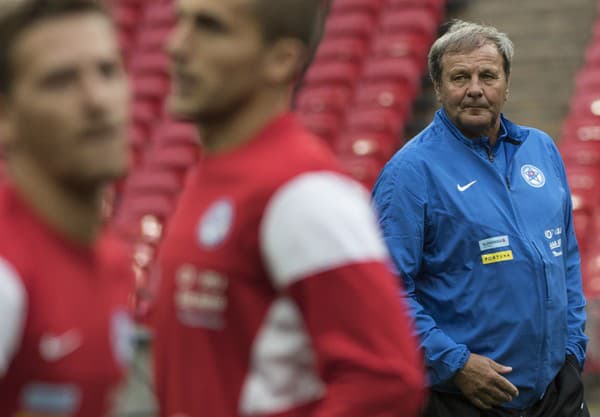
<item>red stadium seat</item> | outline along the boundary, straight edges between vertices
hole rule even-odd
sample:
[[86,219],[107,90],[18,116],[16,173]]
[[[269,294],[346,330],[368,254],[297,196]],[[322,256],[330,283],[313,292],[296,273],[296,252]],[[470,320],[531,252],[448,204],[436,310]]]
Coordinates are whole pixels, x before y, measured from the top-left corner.
[[429,45],[421,36],[409,33],[378,33],[373,40],[373,45],[372,56],[376,58],[401,58],[408,57],[414,59],[421,71],[425,70],[427,62],[427,57]]
[[175,196],[181,191],[182,187],[179,176],[175,173],[167,170],[147,169],[138,169],[128,177],[124,188],[124,192],[131,192],[140,194],[145,193],[161,192]]
[[171,27],[157,26],[148,25],[140,27],[137,36],[137,48],[142,51],[164,51],[169,36],[172,30]]
[[316,61],[310,68],[307,73],[304,80],[307,87],[340,85],[352,88],[359,76],[360,67],[354,63],[350,62],[322,62]]
[[325,28],[325,39],[355,37],[367,40],[370,38],[373,31],[376,26],[376,20],[368,13],[355,12],[329,16],[327,20]]
[[424,41],[428,43],[432,42],[438,30],[438,22],[435,16],[427,10],[422,8],[414,8],[410,9],[402,9],[384,13],[381,22],[381,31],[385,33],[412,33],[421,36]]
[[322,112],[322,113],[303,114],[299,114],[299,119],[305,127],[318,136],[327,141],[331,142],[338,132],[340,119],[338,116],[333,113]]
[[156,128],[153,137],[153,142],[160,146],[182,145],[195,148],[199,151],[200,140],[199,140],[197,131],[194,125],[190,123],[182,123],[166,119],[160,122],[160,123]]
[[162,101],[168,93],[170,88],[170,83],[169,78],[161,74],[141,74],[134,77],[132,81],[133,93],[135,98],[152,99]]
[[595,68],[585,68],[579,71],[575,79],[576,92],[581,93],[588,93],[593,91],[597,92],[600,91],[600,76],[599,71]]
[[435,18],[438,22],[442,20],[444,13],[444,9],[446,0],[387,0],[387,8],[395,10],[404,9],[426,8]]
[[163,74],[168,75],[169,59],[165,53],[161,51],[154,52],[138,52],[131,56],[130,67],[131,65],[131,71],[135,74]]
[[374,132],[366,132],[355,132],[340,135],[335,141],[334,146],[335,151],[339,154],[350,155],[355,155],[361,157],[369,156],[374,158],[382,164],[383,164],[398,150],[401,145],[400,135],[394,134],[385,134]]
[[582,165],[600,167],[600,143],[590,142],[570,141],[572,142],[561,142],[559,148],[562,157],[566,165]]
[[172,1],[160,1],[154,0],[147,3],[143,19],[145,25],[156,26],[163,26],[170,27],[174,24],[175,20],[173,5]]
[[158,167],[180,171],[185,171],[197,162],[198,154],[188,147],[178,146],[163,146],[149,150],[144,161],[144,166],[149,167]]
[[579,117],[600,117],[600,89],[599,91],[582,94],[575,95],[572,99],[570,105],[570,109],[571,113],[575,114]]
[[301,113],[318,113],[327,112],[340,114],[343,113],[349,102],[351,97],[351,90],[345,86],[339,87],[334,86],[330,87],[308,88],[301,90],[296,100],[296,104],[297,110]]
[[394,109],[402,118],[407,118],[411,111],[412,102],[411,93],[411,88],[403,83],[389,83],[383,82],[379,83],[365,83],[358,86],[356,90],[353,105],[359,108],[387,108]]
[[403,128],[404,121],[400,116],[398,112],[392,109],[385,108],[375,109],[362,109],[358,108],[350,110],[347,116],[347,121],[346,125],[349,131],[354,132],[364,131],[371,132],[375,132],[388,135],[399,135]]
[[340,60],[345,61],[349,61],[360,64],[367,56],[368,52],[368,44],[364,39],[347,37],[349,38],[341,38],[325,39],[321,44],[316,55],[317,62],[334,61]]
[[351,12],[365,12],[375,16],[380,12],[384,3],[384,0],[336,0],[332,2],[330,14],[332,15],[343,14]]
[[367,61],[365,65],[362,79],[366,82],[376,83],[381,83],[385,82],[390,83],[404,84],[410,95],[409,98],[412,100],[420,89],[422,71],[418,67],[417,63],[411,59],[406,57],[403,58],[371,59]]
[[351,154],[348,155],[343,154],[339,155],[339,160],[343,168],[347,173],[360,182],[369,190],[372,188],[383,166],[381,162],[376,157],[370,156],[358,156]]
[[600,142],[600,117],[593,116],[583,117],[571,116],[567,118],[563,124],[562,139],[563,141]]

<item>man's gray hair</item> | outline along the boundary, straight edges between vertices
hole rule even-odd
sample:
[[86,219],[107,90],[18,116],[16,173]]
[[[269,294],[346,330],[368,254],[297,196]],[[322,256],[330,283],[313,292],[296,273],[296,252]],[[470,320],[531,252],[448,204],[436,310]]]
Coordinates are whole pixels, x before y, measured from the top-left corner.
[[454,20],[445,34],[436,40],[429,51],[428,60],[429,73],[432,80],[435,84],[440,84],[442,80],[442,58],[447,53],[458,53],[463,52],[468,53],[486,44],[492,44],[497,48],[503,59],[505,75],[509,78],[514,52],[514,46],[512,42],[506,34],[498,31],[495,27],[459,20]]

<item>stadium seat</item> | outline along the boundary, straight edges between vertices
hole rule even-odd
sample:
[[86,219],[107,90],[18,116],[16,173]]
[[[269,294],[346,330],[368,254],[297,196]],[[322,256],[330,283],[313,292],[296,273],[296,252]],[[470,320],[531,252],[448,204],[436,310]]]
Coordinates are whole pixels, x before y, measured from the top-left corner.
[[332,3],[330,13],[332,15],[345,14],[351,12],[365,12],[370,14],[374,16],[378,15],[381,10],[385,0],[334,0]]
[[166,27],[170,27],[174,24],[175,20],[173,7],[173,3],[170,1],[153,0],[147,3],[143,18],[144,24],[157,27],[163,26]]
[[427,10],[422,8],[407,9],[388,11],[385,12],[381,21],[381,31],[385,33],[412,33],[418,35],[428,44],[432,42],[437,32],[438,26],[438,22],[435,16]]
[[153,169],[138,169],[128,177],[124,186],[124,192],[130,191],[136,193],[161,193],[172,194],[174,198],[182,190],[182,185],[179,176],[172,171]]
[[335,137],[338,132],[340,119],[336,114],[327,112],[307,114],[299,113],[299,119],[305,127],[315,134],[330,143]]
[[353,12],[330,16],[327,20],[325,28],[325,39],[354,37],[365,40],[369,40],[376,25],[376,21],[369,13]]
[[339,160],[343,168],[347,173],[360,182],[369,190],[372,188],[381,170],[382,166],[381,162],[375,157],[369,155],[365,156],[359,156],[352,154],[339,154]]
[[359,76],[360,66],[354,63],[345,61],[339,62],[322,62],[316,61],[314,65],[309,69],[305,77],[304,82],[307,87],[340,85],[352,88]]
[[562,137],[561,142],[577,141],[586,142],[600,142],[600,117],[595,116],[579,117],[575,115],[571,115],[563,122]]
[[146,52],[137,52],[132,56],[130,61],[131,71],[135,74],[161,74],[168,75],[169,60],[166,54],[161,51],[148,51]]
[[597,68],[584,68],[578,72],[576,78],[575,77],[576,94],[581,93],[585,94],[593,91],[598,92],[600,91],[600,75]]
[[435,18],[438,22],[441,21],[444,15],[444,8],[446,1],[444,0],[388,0],[386,5],[388,10],[400,10],[405,9],[426,8]]
[[364,65],[362,80],[372,83],[391,83],[402,84],[409,94],[409,99],[413,100],[417,93],[420,89],[422,72],[420,70],[416,62],[409,58],[393,58],[371,59]]
[[134,98],[149,99],[157,100],[157,101],[162,102],[165,97],[168,93],[170,88],[170,83],[169,78],[161,74],[139,74],[141,75],[134,76],[132,80],[132,87]]
[[326,112],[342,114],[348,105],[352,93],[350,88],[344,86],[338,87],[335,86],[329,87],[324,86],[315,88],[306,88],[301,91],[296,99],[296,107],[299,112],[304,113],[319,113]]
[[404,83],[375,82],[373,83],[365,83],[358,86],[355,93],[355,97],[353,102],[353,106],[359,108],[384,108],[395,109],[398,115],[406,120],[411,111],[412,102],[411,95],[413,90]]
[[404,121],[400,116],[398,112],[390,108],[369,108],[365,109],[357,108],[353,108],[348,112],[346,125],[349,132],[361,132],[359,131],[375,132],[386,135],[399,135],[403,128]]
[[571,113],[575,114],[579,117],[600,117],[600,91],[595,92],[591,92],[583,94],[578,94],[573,97],[570,104],[570,109]]
[[350,61],[359,64],[364,60],[368,53],[368,44],[364,39],[353,37],[347,37],[345,38],[337,38],[325,40],[322,42],[317,52],[316,57],[317,62],[338,61]]
[[408,57],[413,59],[416,63],[421,71],[425,70],[427,62],[427,56],[429,45],[423,38],[417,35],[409,33],[379,33],[374,36],[373,41],[372,57],[377,58],[401,58]]
[[335,153],[346,155],[354,155],[358,157],[364,157],[368,156],[376,159],[382,166],[399,148],[401,144],[400,136],[396,134],[385,134],[378,132],[371,132],[366,131],[362,132],[354,132],[340,135],[335,141],[334,146]]
[[137,42],[136,46],[139,51],[163,51],[166,45],[169,35],[172,31],[171,27],[147,25],[143,25],[139,29],[137,35]]
[[600,167],[600,142],[588,142],[572,141],[568,142],[566,141],[560,143],[559,149],[565,165],[580,165]]

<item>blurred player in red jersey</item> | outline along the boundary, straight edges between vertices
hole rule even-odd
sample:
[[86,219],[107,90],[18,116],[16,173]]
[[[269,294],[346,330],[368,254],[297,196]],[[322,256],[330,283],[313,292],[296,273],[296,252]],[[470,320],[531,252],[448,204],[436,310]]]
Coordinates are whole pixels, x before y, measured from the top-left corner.
[[232,417],[236,416],[323,417],[410,417],[418,414],[424,398],[424,379],[422,365],[405,309],[399,300],[397,284],[386,266],[388,256],[377,229],[367,191],[342,174],[328,148],[301,127],[289,110],[290,93],[315,44],[321,29],[320,0],[179,0],[176,4],[177,22],[168,47],[172,62],[173,90],[168,102],[170,110],[177,117],[197,123],[204,141],[206,157],[193,169],[158,256],[162,288],[158,304],[155,355],[157,391],[162,417]]
[[132,281],[128,260],[113,241],[101,231],[101,202],[104,185],[125,173],[128,157],[123,131],[127,121],[129,94],[111,21],[102,9],[92,0],[2,1],[0,9],[0,136],[6,154],[10,182],[0,190],[0,415],[4,417],[104,417],[109,415],[130,349],[128,342],[131,327],[127,312],[129,291]]

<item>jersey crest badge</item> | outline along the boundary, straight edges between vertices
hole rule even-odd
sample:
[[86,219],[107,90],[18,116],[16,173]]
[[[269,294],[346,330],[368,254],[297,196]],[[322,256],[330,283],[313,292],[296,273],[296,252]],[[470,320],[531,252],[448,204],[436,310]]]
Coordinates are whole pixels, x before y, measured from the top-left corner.
[[228,199],[221,199],[214,203],[206,210],[199,223],[197,232],[199,241],[201,245],[207,248],[214,248],[225,240],[232,226],[234,214],[233,203]]
[[534,165],[526,164],[521,167],[521,174],[524,180],[531,186],[535,188],[542,188],[545,184],[545,177],[542,171]]

